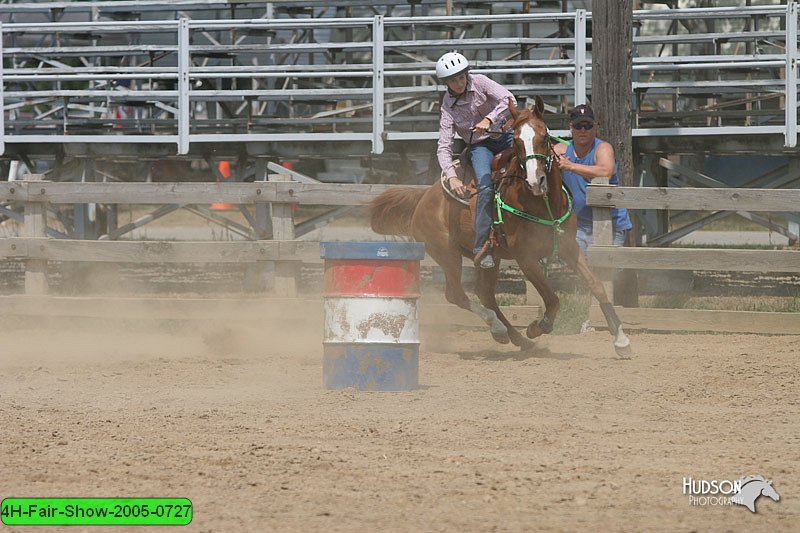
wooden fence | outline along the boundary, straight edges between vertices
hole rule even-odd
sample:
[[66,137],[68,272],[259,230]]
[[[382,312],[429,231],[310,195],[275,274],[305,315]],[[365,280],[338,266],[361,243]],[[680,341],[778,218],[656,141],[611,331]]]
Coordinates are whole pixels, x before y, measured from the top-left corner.
[[[25,295],[0,296],[0,307],[5,315],[40,318],[39,322],[58,318],[107,319],[111,308],[117,316],[130,319],[159,321],[175,319],[219,321],[220,317],[238,321],[258,321],[307,320],[321,323],[323,306],[320,299],[297,299],[298,264],[321,262],[319,242],[294,240],[293,205],[298,204],[337,206],[363,206],[394,185],[302,183],[291,181],[291,174],[273,174],[267,182],[244,183],[79,183],[41,181],[42,175],[31,175],[27,181],[0,183],[0,203],[20,203],[25,207],[21,237],[0,238],[0,257],[24,259],[25,263]],[[241,204],[259,207],[269,204],[273,240],[205,241],[81,240],[48,238],[47,205],[76,203],[147,205],[169,204],[184,206],[223,203]],[[124,263],[244,263],[265,264],[255,272],[267,272],[266,263],[274,262],[274,295],[268,298],[226,299],[222,298],[84,297],[50,296],[46,273],[47,261],[67,261]],[[440,295],[426,295],[423,300],[425,322],[482,327],[482,321],[472,314],[445,303]],[[525,326],[539,315],[539,309],[530,305],[509,309],[508,316],[518,326]],[[426,258],[422,263],[432,267],[433,262]]]
[[[295,240],[291,205],[296,204],[351,206],[366,205],[376,196],[394,185],[323,184],[294,182],[284,175],[269,176],[271,181],[250,183],[70,183],[41,181],[42,176],[35,175],[25,182],[0,182],[0,202],[24,204],[22,238],[0,238],[0,256],[25,259],[25,291],[28,298],[4,297],[1,302],[6,312],[24,314],[44,306],[32,304],[31,295],[38,301],[48,294],[46,271],[47,261],[127,262],[132,263],[274,263],[275,296],[295,297],[299,263],[320,262],[318,242]],[[133,241],[52,239],[47,237],[47,205],[86,203],[119,204],[210,204],[216,202],[256,205],[271,204],[273,239],[245,241]],[[704,189],[700,190],[614,187],[593,184],[589,187],[588,202],[595,207],[595,243],[611,243],[611,207],[670,209],[792,211],[800,204],[800,190],[728,189]],[[800,272],[800,250],[736,250],[629,248],[595,245],[590,248],[589,257],[593,267],[607,268]],[[618,309],[623,321],[632,327],[659,330],[747,331],[800,334],[800,313],[758,313],[648,309]],[[526,325],[538,315],[539,309],[533,306],[510,306],[506,312],[516,326]],[[457,323],[481,325],[470,313],[458,313],[442,312]],[[47,297],[51,309],[67,310],[75,305],[59,305],[56,298]],[[163,309],[174,309],[174,305],[154,302]],[[600,270],[605,279],[610,279],[610,270]],[[594,309],[591,320],[598,322],[599,314]]]
[[[125,262],[138,263],[252,263],[275,262],[275,289],[280,296],[296,295],[296,268],[299,262],[319,262],[319,242],[295,241],[292,208],[293,204],[315,204],[337,206],[352,206],[365,205],[391,185],[334,184],[293,182],[288,175],[270,175],[270,181],[246,183],[82,183],[41,181],[41,175],[32,175],[28,180],[0,183],[0,203],[24,203],[24,223],[20,238],[0,238],[0,257],[23,257],[26,263],[25,290],[28,295],[42,295],[49,291],[44,273],[47,261]],[[83,204],[87,203],[145,205],[168,204],[181,205],[223,203],[261,205],[271,204],[272,240],[232,241],[126,241],[53,239],[47,238],[47,204]]]
[[[610,227],[611,208],[723,211],[796,212],[800,209],[800,189],[762,189],[622,187],[592,184],[588,187],[587,204],[593,206],[596,235],[598,219]],[[613,247],[607,238],[603,243],[590,246],[587,254],[592,267],[667,270],[762,272],[800,273],[800,250],[759,250],[745,249]],[[618,308],[621,319],[630,326],[643,329],[666,330],[777,333],[800,334],[800,313],[756,312],[709,310]],[[590,317],[593,323],[603,324],[599,310],[593,308]]]

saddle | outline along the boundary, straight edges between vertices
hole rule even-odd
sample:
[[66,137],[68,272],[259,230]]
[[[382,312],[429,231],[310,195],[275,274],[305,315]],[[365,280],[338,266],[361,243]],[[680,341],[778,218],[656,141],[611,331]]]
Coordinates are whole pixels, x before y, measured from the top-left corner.
[[[457,176],[467,188],[468,193],[465,197],[461,197],[452,192],[449,181],[443,171],[440,178],[444,192],[456,201],[466,206],[470,206],[470,200],[477,192],[474,170],[469,162],[468,151],[468,146],[461,153],[455,164],[455,168]],[[492,174],[492,183],[494,187],[513,170],[515,157],[513,148],[507,148],[493,157],[491,166]],[[473,260],[476,265],[493,248],[505,244],[505,232],[494,223],[490,231],[490,236],[483,247],[475,256]]]
[[[469,199],[477,193],[476,182],[476,176],[473,168],[469,161],[468,153],[469,147],[466,147],[460,154],[458,158],[455,162],[455,168],[457,176],[469,191],[466,197],[460,197],[451,191],[448,177],[442,172],[440,179],[443,188],[447,194],[457,201],[465,205],[469,205]],[[492,174],[492,183],[495,185],[509,174],[513,166],[514,152],[512,148],[508,148],[494,156],[491,166]]]

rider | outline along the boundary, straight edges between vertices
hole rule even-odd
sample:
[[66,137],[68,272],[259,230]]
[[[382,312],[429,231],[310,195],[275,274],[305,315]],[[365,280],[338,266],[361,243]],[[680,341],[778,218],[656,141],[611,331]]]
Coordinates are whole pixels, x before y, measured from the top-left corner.
[[[492,221],[491,211],[493,196],[491,177],[491,163],[493,156],[512,145],[513,137],[511,130],[504,131],[503,127],[507,117],[508,97],[516,100],[510,92],[501,85],[481,74],[469,74],[469,61],[459,52],[448,52],[441,56],[436,63],[436,76],[448,86],[441,104],[440,125],[437,155],[439,163],[454,193],[463,196],[466,190],[462,182],[457,177],[453,159],[452,144],[456,133],[468,144],[470,161],[476,175],[477,198],[475,208],[475,238],[472,252],[477,256],[488,240]],[[490,248],[478,263],[481,268],[489,269],[495,266]]]
[[[609,177],[609,183],[614,185],[619,184],[618,167],[612,145],[596,137],[597,133],[597,125],[592,108],[587,104],[580,104],[571,110],[569,127],[572,135],[572,140],[568,145],[558,144],[553,148],[558,155],[557,161],[561,170],[562,180],[573,194],[574,208],[578,219],[576,239],[584,255],[592,240],[593,227],[592,208],[586,205],[586,196],[587,186],[594,177]],[[613,244],[619,246],[623,245],[628,232],[633,227],[626,208],[612,208]]]

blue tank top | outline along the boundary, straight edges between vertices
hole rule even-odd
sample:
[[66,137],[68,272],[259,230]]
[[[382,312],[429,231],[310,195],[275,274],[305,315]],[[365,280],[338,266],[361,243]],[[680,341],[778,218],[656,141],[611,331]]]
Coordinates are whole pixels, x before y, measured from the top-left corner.
[[[587,187],[590,182],[576,173],[562,170],[562,180],[572,193],[576,214],[578,218],[578,225],[582,230],[591,233],[592,229],[592,208],[586,205],[586,197]],[[596,138],[590,151],[583,157],[577,157],[574,151],[574,146],[571,141],[566,150],[565,155],[572,162],[585,165],[594,165],[596,148],[604,141]],[[623,208],[612,208],[613,231],[632,229],[632,225],[627,210]],[[618,165],[615,160],[613,174],[610,178],[609,183],[615,185],[619,184]]]

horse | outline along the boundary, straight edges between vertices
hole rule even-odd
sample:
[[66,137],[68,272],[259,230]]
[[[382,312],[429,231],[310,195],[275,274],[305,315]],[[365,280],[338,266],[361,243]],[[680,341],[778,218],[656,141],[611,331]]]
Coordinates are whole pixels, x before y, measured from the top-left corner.
[[[543,118],[544,102],[538,95],[533,108],[518,110],[510,98],[509,105],[514,131],[513,146],[495,158],[494,167],[498,161],[506,163],[494,172],[497,214],[492,239],[499,242],[494,249],[495,267],[490,269],[476,268],[476,293],[481,303],[471,302],[461,284],[462,257],[472,258],[473,227],[475,195],[466,206],[446,192],[443,183],[437,182],[427,188],[394,188],[383,193],[370,202],[370,220],[373,231],[386,235],[409,236],[425,244],[426,251],[443,270],[446,284],[445,295],[447,301],[476,314],[488,325],[493,338],[502,345],[510,342],[524,350],[534,346],[511,325],[496,303],[495,291],[501,259],[513,259],[542,297],[545,308],[543,317],[528,324],[526,335],[530,340],[552,331],[560,305],[558,296],[548,284],[540,263],[541,259],[559,257],[579,275],[599,302],[619,357],[627,358],[633,354],[630,343],[600,281],[594,276],[576,241],[577,218],[571,207],[571,197],[562,183],[560,169],[554,162],[553,140]],[[503,238],[495,239],[500,232]]]
[[759,475],[743,477],[739,482],[741,487],[737,493],[730,497],[730,501],[735,504],[746,506],[751,512],[756,513],[755,502],[759,496],[763,495],[768,497],[775,501],[779,501],[780,497],[772,485],[772,482],[767,480]]

